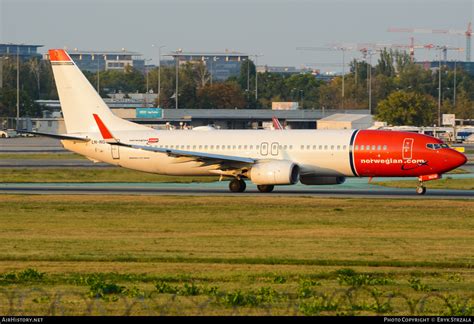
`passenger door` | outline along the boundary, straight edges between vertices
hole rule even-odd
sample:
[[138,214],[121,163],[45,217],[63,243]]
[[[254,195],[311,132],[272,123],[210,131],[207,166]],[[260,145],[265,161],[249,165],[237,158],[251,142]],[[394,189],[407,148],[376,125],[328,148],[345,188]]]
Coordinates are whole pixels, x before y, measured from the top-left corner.
[[402,154],[402,158],[405,159],[412,159],[413,147],[414,139],[412,138],[405,138],[403,142]]
[[111,151],[113,160],[114,159],[120,159],[120,157],[119,146],[117,145],[111,145]]

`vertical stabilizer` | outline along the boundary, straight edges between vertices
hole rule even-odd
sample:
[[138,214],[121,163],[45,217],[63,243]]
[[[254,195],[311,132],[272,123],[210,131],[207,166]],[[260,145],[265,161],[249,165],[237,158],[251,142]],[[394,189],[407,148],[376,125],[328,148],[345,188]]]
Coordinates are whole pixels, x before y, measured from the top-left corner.
[[95,132],[99,131],[98,127],[93,115],[95,114],[99,116],[111,131],[124,130],[143,130],[149,128],[122,119],[113,114],[97,92],[73,61],[65,50],[59,49],[49,50],[49,55],[54,75],[67,132],[72,133]]

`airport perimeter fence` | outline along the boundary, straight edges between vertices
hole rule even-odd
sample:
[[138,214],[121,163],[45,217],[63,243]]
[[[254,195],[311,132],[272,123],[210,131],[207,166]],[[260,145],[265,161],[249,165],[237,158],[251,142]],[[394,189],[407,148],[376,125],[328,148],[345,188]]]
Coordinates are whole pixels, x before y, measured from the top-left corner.
[[301,298],[293,294],[273,293],[250,295],[241,292],[219,293],[213,296],[207,295],[184,296],[177,294],[168,294],[152,293],[146,296],[138,296],[134,297],[112,294],[105,296],[92,296],[86,293],[59,291],[52,292],[41,288],[21,289],[0,289],[0,316],[166,316],[208,316],[217,315],[238,316],[247,315],[280,316],[343,315],[352,316],[356,315],[417,316],[421,315],[428,316],[436,315],[447,316],[474,316],[474,295],[461,297],[432,292],[420,294],[416,297],[392,292],[385,292],[365,287],[352,287],[347,289],[338,289],[332,293],[314,292]]

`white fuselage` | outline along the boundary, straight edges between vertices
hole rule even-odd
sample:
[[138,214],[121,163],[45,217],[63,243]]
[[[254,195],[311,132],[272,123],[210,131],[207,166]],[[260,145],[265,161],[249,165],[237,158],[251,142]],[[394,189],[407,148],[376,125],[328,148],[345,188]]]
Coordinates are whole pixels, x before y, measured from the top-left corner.
[[[323,130],[223,130],[199,131],[188,130],[158,131],[151,129],[147,131],[137,131],[115,132],[114,136],[123,143],[134,145],[141,145],[187,151],[252,158],[259,160],[289,160],[299,165],[302,174],[309,173],[325,176],[354,176],[351,170],[349,159],[350,149],[350,140],[353,130]],[[165,153],[154,152],[107,144],[102,138],[100,133],[82,134],[94,139],[88,142],[81,142],[69,140],[62,141],[65,148],[88,157],[92,159],[131,169],[154,173],[172,175],[210,175],[216,169],[215,165],[202,166],[201,163],[185,157],[178,158],[169,156]]]

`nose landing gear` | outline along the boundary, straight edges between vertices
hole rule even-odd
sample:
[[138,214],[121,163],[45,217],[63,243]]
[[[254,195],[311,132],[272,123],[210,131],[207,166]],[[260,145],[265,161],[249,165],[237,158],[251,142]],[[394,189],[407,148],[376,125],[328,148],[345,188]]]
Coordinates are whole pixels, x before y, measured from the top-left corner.
[[416,193],[419,195],[424,195],[426,192],[426,187],[423,186],[423,182],[421,180],[420,182],[416,189]]
[[429,175],[423,175],[418,177],[419,184],[416,189],[416,193],[420,195],[424,195],[426,192],[426,187],[423,186],[423,182],[426,181],[436,180],[441,178],[441,175],[439,174],[431,174]]

